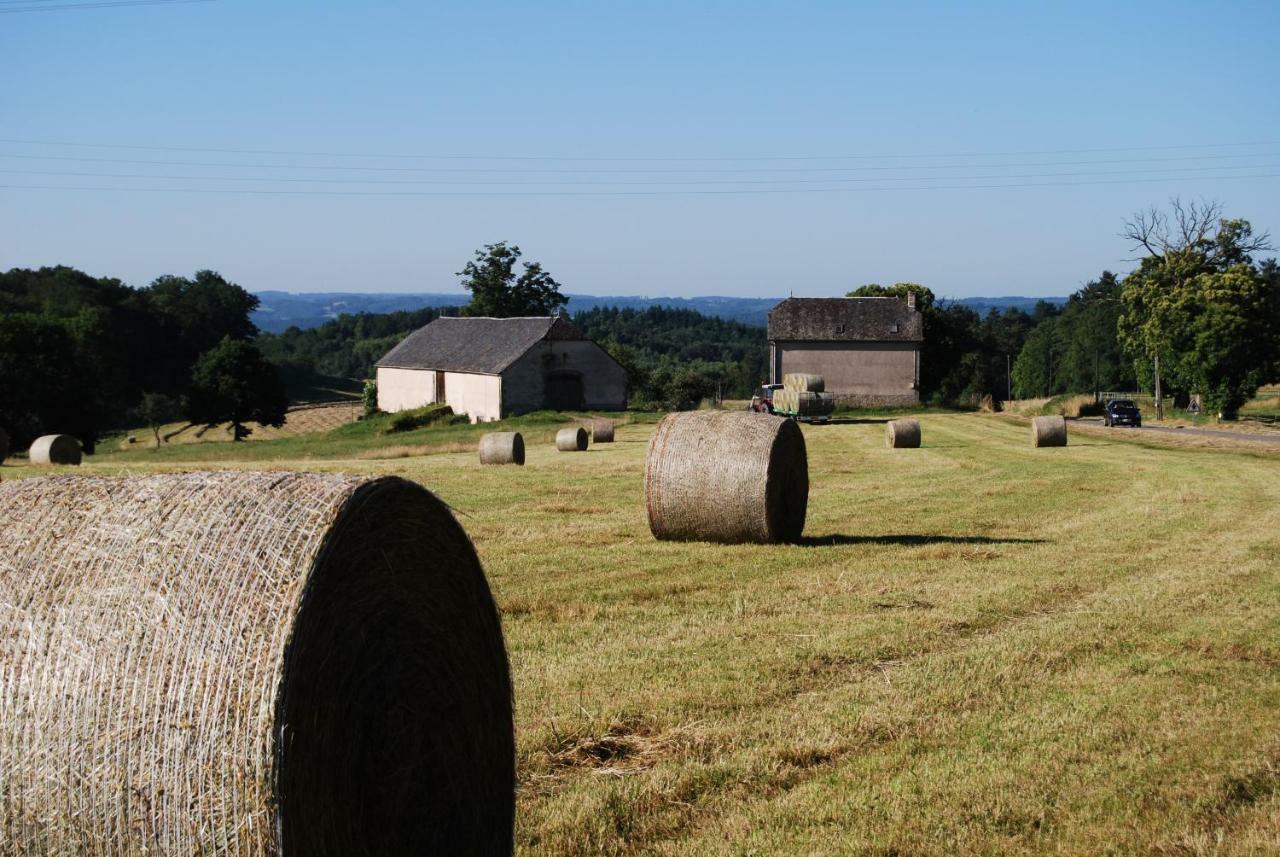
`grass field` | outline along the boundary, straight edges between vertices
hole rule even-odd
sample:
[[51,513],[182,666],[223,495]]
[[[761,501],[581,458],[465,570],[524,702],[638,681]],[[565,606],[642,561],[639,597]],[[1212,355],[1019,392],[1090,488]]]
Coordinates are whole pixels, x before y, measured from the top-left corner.
[[[553,416],[526,418],[531,445],[525,468],[481,468],[472,449],[478,427],[432,428],[405,440],[347,428],[319,437],[96,455],[81,470],[105,473],[218,466],[300,467],[402,475],[426,484],[451,504],[476,543],[502,611],[515,680],[519,763],[518,848],[527,854],[877,854],[1030,853],[1276,854],[1280,843],[1280,454],[1166,447],[1080,432],[1067,448],[1032,450],[1026,425],[1002,416],[923,414],[924,449],[887,451],[880,420],[808,428],[811,486],[806,543],[792,547],[655,543],[646,527],[641,480],[649,422],[623,425],[614,444],[563,455],[549,445]],[[7,465],[4,479],[36,473]]]

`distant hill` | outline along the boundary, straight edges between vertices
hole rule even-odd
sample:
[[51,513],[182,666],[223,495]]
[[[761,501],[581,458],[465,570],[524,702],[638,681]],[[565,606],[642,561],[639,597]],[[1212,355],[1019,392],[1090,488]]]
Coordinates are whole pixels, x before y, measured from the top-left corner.
[[[351,292],[291,293],[279,291],[257,292],[262,304],[251,318],[262,331],[277,333],[293,326],[303,329],[314,328],[345,313],[385,313],[426,308],[465,305],[470,296],[462,293],[361,293]],[[722,296],[674,297],[609,296],[569,294],[568,310],[573,313],[600,307],[632,308],[642,310],[654,306],[693,310],[702,314],[759,326],[766,325],[767,312],[783,298],[749,298]],[[1012,297],[975,297],[955,300],[984,315],[991,308],[1002,309],[1013,306],[1030,312],[1038,301],[1045,300],[1057,304],[1065,304],[1066,298]]]

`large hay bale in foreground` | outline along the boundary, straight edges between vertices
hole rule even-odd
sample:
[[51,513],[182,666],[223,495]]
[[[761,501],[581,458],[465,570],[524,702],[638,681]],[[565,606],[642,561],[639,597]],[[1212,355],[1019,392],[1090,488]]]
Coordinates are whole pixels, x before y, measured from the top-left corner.
[[522,434],[518,432],[492,432],[482,436],[479,446],[479,455],[481,464],[510,464],[523,465],[525,461],[525,449]]
[[824,377],[818,374],[798,373],[788,373],[783,375],[783,388],[787,390],[820,393],[824,391],[825,387]]
[[1032,422],[1032,438],[1034,447],[1067,447],[1067,430],[1065,418],[1061,416],[1040,416],[1034,418]]
[[584,427],[560,429],[556,436],[556,448],[561,452],[584,451],[588,448],[588,435]]
[[773,543],[798,541],[804,528],[808,493],[807,453],[803,434],[795,421],[749,412],[701,411],[668,414],[660,423],[649,443],[645,472],[645,497],[651,531],[658,539]]
[[886,425],[886,445],[890,448],[919,448],[921,444],[921,429],[918,420],[910,419],[890,420]]
[[10,440],[8,434],[2,429],[0,429],[0,463],[2,463],[7,457],[9,453],[9,446]]
[[407,480],[324,474],[225,472],[118,478],[58,477],[0,484],[0,851],[9,854],[139,855],[347,855],[511,853],[513,839],[514,753],[510,678],[498,616],[475,551],[444,503]]
[[69,435],[54,434],[42,436],[36,439],[29,448],[28,457],[31,464],[36,465],[80,465],[82,457],[82,452],[80,444],[75,438]]
[[593,421],[592,428],[592,442],[597,444],[602,443],[613,443],[615,427],[612,420],[598,418]]

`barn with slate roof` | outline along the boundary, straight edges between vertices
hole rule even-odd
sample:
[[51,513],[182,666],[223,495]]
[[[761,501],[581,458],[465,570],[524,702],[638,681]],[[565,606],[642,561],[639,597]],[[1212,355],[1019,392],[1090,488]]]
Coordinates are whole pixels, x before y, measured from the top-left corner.
[[788,298],[769,311],[768,325],[772,383],[780,383],[784,373],[807,373],[823,375],[826,391],[835,394],[839,403],[860,406],[910,405],[919,403],[920,351],[924,339],[922,318],[912,294],[907,300],[892,297],[826,298]]
[[395,412],[441,402],[478,423],[536,410],[622,410],[626,403],[626,372],[611,356],[562,317],[492,318],[469,317],[442,317],[409,335],[377,363],[378,406],[382,411]]

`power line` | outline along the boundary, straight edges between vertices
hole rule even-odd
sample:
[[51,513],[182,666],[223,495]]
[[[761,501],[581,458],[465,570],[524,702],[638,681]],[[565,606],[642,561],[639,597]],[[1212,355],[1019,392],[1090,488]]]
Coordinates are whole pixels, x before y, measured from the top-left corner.
[[[215,0],[102,0],[102,2],[68,3],[57,5],[44,5],[4,8],[0,9],[0,14],[12,14],[30,12],[42,12],[66,10],[93,9],[144,6],[181,5],[195,3],[215,2]],[[22,0],[26,2],[39,2],[39,0]]]
[[0,184],[0,189],[25,190],[211,194],[282,196],[444,197],[539,197],[596,196],[600,197],[800,194],[993,189],[1040,187],[1068,187],[1176,182],[1207,180],[1280,178],[1280,172],[1247,175],[1170,177],[1072,182],[1040,182],[975,185],[936,185],[916,187],[865,187],[758,189],[628,191],[503,191],[483,192],[461,191],[400,191],[294,190],[198,188],[163,188]]
[[672,181],[590,180],[497,180],[403,179],[360,179],[297,177],[194,175],[160,175],[141,173],[118,173],[0,169],[0,174],[31,176],[54,176],[58,177],[198,181],[380,185],[502,185],[592,185],[597,186],[732,185],[811,184],[834,184],[880,182],[974,181],[980,180],[1103,176],[1125,176],[1137,174],[1204,172],[1248,169],[1253,170],[1280,167],[1280,163],[1255,163],[1228,166],[1166,167],[1151,169],[1007,174],[1003,175],[875,177],[846,178],[716,179],[684,179]]
[[1180,162],[1278,156],[1280,151],[1247,154],[1187,156],[1129,159],[1106,159],[1073,161],[1021,162],[997,164],[954,164],[938,165],[833,167],[702,168],[627,168],[623,169],[601,168],[572,169],[560,168],[412,167],[275,164],[251,164],[227,162],[178,161],[0,153],[0,158],[63,161],[83,163],[108,163],[162,166],[182,166],[222,168],[296,170],[332,170],[387,173],[534,174],[697,174],[805,173],[921,170],[988,169]]
[[[121,149],[149,151],[193,152],[341,158],[431,160],[555,161],[608,162],[693,162],[847,160],[887,160],[929,158],[968,158],[1046,156],[1055,155],[1235,148],[1280,145],[1280,141],[1272,140],[1207,144],[1185,144],[1173,145],[992,152],[962,152],[915,154],[891,153],[885,154],[710,156],[658,156],[612,157],[553,155],[402,154],[239,148],[222,148],[75,142],[35,139],[0,138],[0,144],[45,145],[80,148]],[[174,2],[212,2],[212,0],[174,0]]]

